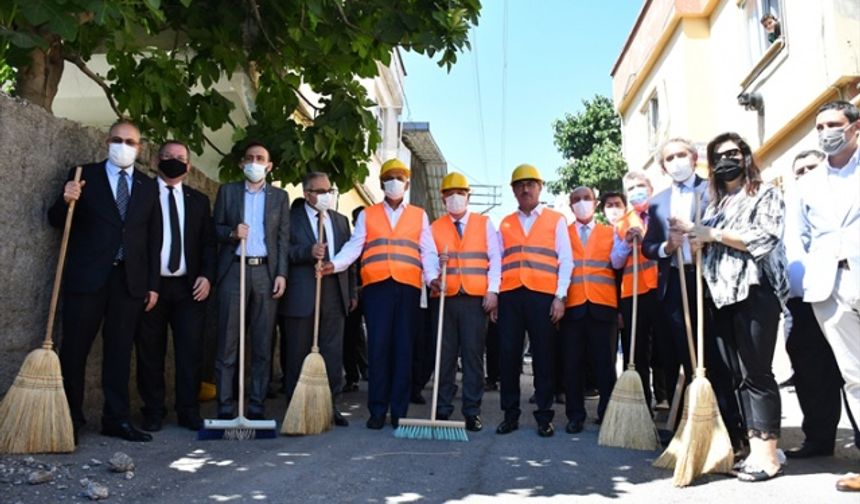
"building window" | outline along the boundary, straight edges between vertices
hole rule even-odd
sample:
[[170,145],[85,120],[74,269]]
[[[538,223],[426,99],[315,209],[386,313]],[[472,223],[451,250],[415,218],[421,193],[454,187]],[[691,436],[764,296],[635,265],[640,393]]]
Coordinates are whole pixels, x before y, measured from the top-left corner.
[[649,146],[653,149],[657,147],[658,142],[660,122],[659,113],[659,102],[655,92],[648,101],[647,109],[646,112],[648,124],[648,132]]
[[783,39],[785,25],[783,21],[783,12],[781,0],[744,0],[743,7],[747,18],[751,64],[755,64],[763,57],[770,47],[778,41]]
[[377,146],[376,153],[378,158],[382,159],[384,155],[385,138],[384,117],[384,111],[382,107],[377,106],[375,109],[374,114],[376,120],[378,133],[379,131],[380,140]]

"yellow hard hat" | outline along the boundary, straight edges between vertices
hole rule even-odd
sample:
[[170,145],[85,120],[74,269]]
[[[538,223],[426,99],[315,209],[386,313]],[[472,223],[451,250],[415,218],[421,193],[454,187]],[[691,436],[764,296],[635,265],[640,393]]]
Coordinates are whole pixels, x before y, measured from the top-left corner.
[[525,180],[535,180],[543,182],[539,172],[535,167],[529,164],[521,164],[516,167],[512,174],[511,185],[518,181]]
[[442,181],[441,187],[441,191],[445,191],[451,189],[462,189],[469,190],[470,188],[467,178],[463,174],[456,172],[451,172],[444,177]]
[[401,170],[406,172],[407,177],[409,177],[411,173],[408,167],[400,160],[396,158],[391,159],[386,161],[382,166],[380,172],[380,178],[384,175],[389,171],[396,170]]

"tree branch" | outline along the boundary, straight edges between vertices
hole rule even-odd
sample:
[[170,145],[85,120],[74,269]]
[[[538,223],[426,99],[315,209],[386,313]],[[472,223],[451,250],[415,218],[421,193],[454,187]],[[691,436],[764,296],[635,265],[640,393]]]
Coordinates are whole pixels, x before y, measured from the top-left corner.
[[335,0],[334,3],[344,23],[349,27],[357,31],[360,31],[360,29],[349,21],[343,8],[339,0]]
[[220,155],[223,157],[227,157],[227,153],[224,152],[220,149],[213,143],[209,137],[204,134],[203,133],[203,138],[206,143]]
[[111,108],[120,120],[124,117],[118,109],[110,88],[101,76],[100,76],[87,67],[86,64],[79,55],[73,54],[64,54],[64,59],[76,65],[80,70],[83,73],[103,89]]
[[266,40],[270,46],[276,53],[280,53],[280,50],[276,46],[265,30],[261,17],[258,4],[257,4],[256,0],[248,0],[248,3],[251,10],[254,18],[261,32]]

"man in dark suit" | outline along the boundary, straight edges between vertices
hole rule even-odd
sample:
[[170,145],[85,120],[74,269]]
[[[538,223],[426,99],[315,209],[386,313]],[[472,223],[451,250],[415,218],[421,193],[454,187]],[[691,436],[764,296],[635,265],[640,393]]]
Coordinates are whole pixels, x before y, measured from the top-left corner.
[[158,431],[167,412],[165,405],[164,361],[166,352],[168,323],[172,329],[175,361],[175,407],[179,425],[196,431],[202,427],[197,396],[199,390],[202,353],[202,334],[206,305],[215,272],[215,239],[208,197],[182,183],[191,169],[190,152],[185,144],[172,140],[162,145],[153,164],[157,166],[160,207],[163,225],[162,245],[160,255],[160,301],[153,310],[143,315],[136,339],[137,373],[137,386],[144,403],[142,411],[144,415],[143,430]]
[[[642,242],[642,253],[646,258],[658,261],[658,298],[666,314],[671,343],[665,345],[664,368],[667,384],[672,391],[678,378],[679,367],[683,364],[686,381],[692,381],[693,369],[688,348],[679,275],[685,275],[692,327],[696,328],[696,272],[694,259],[687,236],[671,225],[676,218],[691,221],[695,219],[696,199],[700,200],[699,206],[701,214],[708,205],[708,182],[695,174],[697,151],[690,141],[679,138],[673,138],[664,143],[660,150],[658,160],[663,172],[672,178],[673,184],[650,199],[648,211],[648,226]],[[711,318],[706,311],[704,324],[705,360],[704,364],[715,390],[720,410],[734,445],[738,447],[745,434],[730,374],[719,354],[715,339],[710,333],[712,327]],[[677,251],[682,250],[683,264],[677,264]]]
[[[360,290],[360,263],[354,263],[354,276],[356,280],[356,299],[351,302],[349,313],[345,324],[343,357],[346,383],[342,391],[358,391],[358,383],[360,379],[367,381],[368,373],[367,346],[365,330],[363,320],[363,311]],[[364,210],[365,206],[360,206],[353,209],[352,214],[352,222],[354,227],[360,213]]]
[[246,417],[250,419],[263,419],[265,397],[270,376],[271,342],[278,301],[284,294],[287,282],[289,239],[289,198],[285,191],[266,183],[266,175],[273,169],[269,151],[261,144],[252,142],[244,150],[242,166],[246,181],[222,185],[217,195],[214,210],[214,220],[217,240],[220,244],[216,279],[218,286],[218,341],[215,368],[219,419],[235,418],[236,408],[234,391],[238,358],[240,269],[240,250],[242,239],[246,244],[246,322],[249,329],[246,346],[251,351],[251,383]]
[[110,128],[107,141],[108,160],[83,166],[81,182],[74,182],[74,168],[60,195],[48,213],[50,225],[63,228],[69,203],[77,200],[69,243],[64,282],[63,333],[60,354],[65,389],[76,434],[85,422],[83,408],[86,362],[93,340],[101,327],[103,343],[102,384],[104,403],[102,418],[102,434],[132,441],[150,441],[152,436],[136,429],[130,422],[128,385],[134,336],[141,313],[153,309],[159,298],[159,252],[161,247],[162,227],[157,183],[133,167],[140,145],[140,130],[129,121],[119,121]]
[[[290,280],[285,298],[280,303],[279,320],[282,338],[281,355],[285,378],[284,388],[288,404],[291,399],[300,375],[303,362],[313,343],[314,310],[317,262],[333,257],[350,238],[349,222],[345,216],[333,210],[336,196],[327,175],[320,172],[310,172],[302,179],[304,197],[293,201],[290,214]],[[323,276],[321,285],[318,347],[325,361],[329,384],[333,398],[340,393],[343,385],[343,333],[350,302],[355,300],[355,281],[352,268],[339,273]],[[335,425],[347,426],[348,422],[335,407],[333,412]],[[320,214],[323,218],[322,243],[318,243]]]

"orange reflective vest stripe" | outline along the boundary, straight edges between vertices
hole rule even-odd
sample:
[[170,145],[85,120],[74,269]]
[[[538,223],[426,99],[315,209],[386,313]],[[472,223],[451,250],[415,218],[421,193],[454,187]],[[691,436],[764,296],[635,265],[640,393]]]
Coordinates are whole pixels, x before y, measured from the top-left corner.
[[431,228],[437,251],[441,254],[447,246],[449,259],[447,264],[446,287],[446,295],[451,296],[456,295],[462,289],[466,294],[474,296],[484,296],[488,289],[488,279],[489,261],[486,228],[488,218],[483,215],[471,213],[461,239],[450,216],[446,214],[432,223]]
[[[657,262],[646,258],[642,253],[640,241],[639,259],[638,264],[638,279],[637,286],[638,294],[643,294],[657,288],[658,275]],[[631,210],[615,224],[617,235],[622,240],[624,240],[629,229],[635,227],[639,227],[644,233],[647,229],[643,221],[635,210]],[[621,298],[631,297],[633,292],[633,254],[631,252],[626,261],[623,272],[621,287]]]
[[555,295],[558,281],[558,258],[555,248],[557,222],[564,217],[558,212],[544,208],[531,227],[527,236],[516,213],[507,216],[502,222],[500,228],[503,249],[502,256],[502,273],[500,291],[509,291],[523,286],[531,290]]
[[424,215],[423,209],[408,204],[400,216],[393,230],[381,202],[365,209],[366,239],[361,259],[361,276],[363,286],[393,278],[397,282],[413,286],[420,289],[422,268],[419,245]]
[[577,306],[589,301],[596,304],[617,307],[617,295],[615,271],[612,267],[610,256],[613,243],[613,228],[608,225],[596,223],[589,235],[587,245],[583,248],[575,223],[570,225],[568,229],[573,253],[574,267],[568,292],[567,307]]

